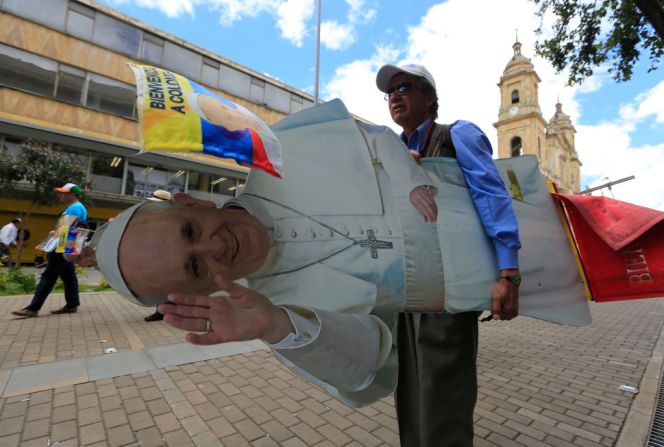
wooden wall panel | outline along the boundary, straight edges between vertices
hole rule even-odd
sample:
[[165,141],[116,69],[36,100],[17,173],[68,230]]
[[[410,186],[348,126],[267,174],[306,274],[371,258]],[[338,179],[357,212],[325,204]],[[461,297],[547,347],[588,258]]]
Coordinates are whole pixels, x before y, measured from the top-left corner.
[[7,88],[0,87],[0,116],[4,116],[13,120],[22,121],[48,128],[77,133],[85,136],[132,145],[138,145],[138,123],[134,121],[43,97]]
[[[127,66],[127,62],[142,63],[126,56],[75,38],[51,29],[6,13],[0,12],[0,42],[91,72],[99,74],[128,84],[135,85],[135,80],[131,69]],[[257,115],[267,123],[271,125],[287,115],[220,91],[210,88],[214,92],[245,107]]]

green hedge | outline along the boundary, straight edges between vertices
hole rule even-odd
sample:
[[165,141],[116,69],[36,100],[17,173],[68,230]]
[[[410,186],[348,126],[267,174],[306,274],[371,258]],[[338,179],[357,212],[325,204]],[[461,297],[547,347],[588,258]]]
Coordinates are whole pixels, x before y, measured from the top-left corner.
[[[37,282],[34,274],[24,272],[19,268],[2,268],[0,271],[0,296],[14,295],[31,294],[36,290]],[[97,285],[83,284],[79,283],[79,292],[103,291],[112,290],[104,279]],[[58,293],[62,293],[64,289],[62,282],[59,278],[52,292]]]

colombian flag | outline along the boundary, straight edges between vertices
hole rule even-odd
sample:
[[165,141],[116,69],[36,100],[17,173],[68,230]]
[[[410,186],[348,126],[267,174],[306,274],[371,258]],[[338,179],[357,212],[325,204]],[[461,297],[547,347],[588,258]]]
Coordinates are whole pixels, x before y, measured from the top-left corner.
[[277,177],[281,177],[282,167],[281,145],[276,137],[266,124],[247,109],[215,94],[194,82],[178,74],[156,67],[130,64],[137,81],[139,124],[141,147],[148,151],[153,150],[179,152],[196,152],[234,160],[239,163],[259,168]]

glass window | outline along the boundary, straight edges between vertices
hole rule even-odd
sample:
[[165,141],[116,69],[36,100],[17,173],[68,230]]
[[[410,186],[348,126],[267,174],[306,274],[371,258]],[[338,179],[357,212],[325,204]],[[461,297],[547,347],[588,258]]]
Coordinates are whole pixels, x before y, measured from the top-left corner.
[[185,170],[169,170],[146,166],[130,164],[127,173],[127,180],[125,190],[125,194],[148,198],[156,189],[163,189],[173,194],[184,191]]
[[510,141],[511,152],[511,156],[514,157],[522,155],[522,143],[521,138],[517,136],[517,137],[512,138],[511,143]]
[[76,104],[81,104],[86,75],[84,71],[71,67],[60,65],[56,90],[56,98],[68,102]]
[[84,40],[91,40],[94,24],[96,11],[93,9],[75,2],[71,2],[69,8],[66,27],[66,31],[70,34]]
[[219,194],[231,197],[235,196],[233,191],[237,188],[237,183],[235,178],[220,177],[213,177],[210,182],[211,190],[211,194]]
[[180,46],[167,41],[166,40],[164,49],[163,66],[177,73],[194,80],[199,80],[201,74],[202,56]]
[[511,96],[511,102],[512,104],[519,103],[520,99],[519,91],[516,89],[512,91]]
[[35,55],[0,44],[0,84],[44,95],[52,96],[55,83],[57,64],[54,62]]
[[57,149],[69,154],[73,165],[79,169],[83,170],[86,174],[87,178],[89,165],[90,155],[82,152],[78,149],[67,147],[57,146]]
[[209,174],[190,171],[187,192],[193,197],[203,200],[210,200],[214,202],[218,205],[222,205],[226,201],[234,196],[234,192],[237,186],[237,179],[230,177],[222,177]]
[[207,192],[209,189],[210,175],[208,174],[190,171],[189,175],[187,191],[189,192],[198,191]]
[[251,80],[249,100],[250,100],[259,104],[263,104],[265,96],[265,83],[264,81],[252,78]]
[[18,15],[60,30],[64,28],[65,17],[67,9],[67,0],[4,0],[2,3],[2,8],[13,12]]
[[97,13],[96,22],[94,29],[93,40],[94,42],[119,52],[134,57],[138,57],[141,40],[141,31],[133,26],[115,19],[105,14]]
[[144,33],[143,36],[143,45],[141,54],[141,58],[146,61],[160,66],[164,47],[164,40],[150,34]]
[[122,179],[124,168],[124,161],[122,157],[102,154],[95,154],[92,158],[90,173],[90,179],[92,183],[92,190],[116,193],[121,193]]
[[219,75],[219,71],[220,63],[207,59],[205,59],[203,63],[202,70],[201,81],[205,84],[213,87],[217,87]]
[[94,74],[88,74],[88,87],[85,105],[91,107],[107,112],[126,117],[133,118],[135,115],[135,87],[130,85]]
[[22,139],[14,137],[7,135],[3,136],[5,137],[0,136],[0,146],[2,153],[6,153],[12,156],[16,156],[20,150],[20,147],[23,141]]

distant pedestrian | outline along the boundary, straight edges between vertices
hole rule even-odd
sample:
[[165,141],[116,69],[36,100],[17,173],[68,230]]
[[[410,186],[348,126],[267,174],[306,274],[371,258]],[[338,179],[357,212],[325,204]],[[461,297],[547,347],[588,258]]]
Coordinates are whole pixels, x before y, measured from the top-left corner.
[[13,267],[10,248],[17,246],[18,232],[23,221],[20,218],[16,217],[9,223],[2,227],[0,231],[0,262],[9,267]]
[[[158,190],[153,191],[152,196],[148,198],[148,200],[157,201],[171,201],[171,194],[167,191],[158,189]],[[160,321],[164,319],[164,315],[159,312],[156,309],[155,312],[145,317],[144,320],[147,322]]]
[[[25,317],[36,317],[38,313],[59,277],[62,279],[64,286],[66,305],[60,309],[51,311],[52,314],[76,313],[80,304],[79,297],[78,282],[74,264],[66,260],[63,254],[54,251],[47,254],[47,266],[42,275],[31,303],[25,308],[11,312],[15,315]],[[86,227],[87,221],[87,211],[85,207],[80,201],[82,191],[80,187],[72,183],[68,183],[60,188],[56,188],[60,202],[65,203],[67,207],[62,214],[77,217],[73,225]]]

